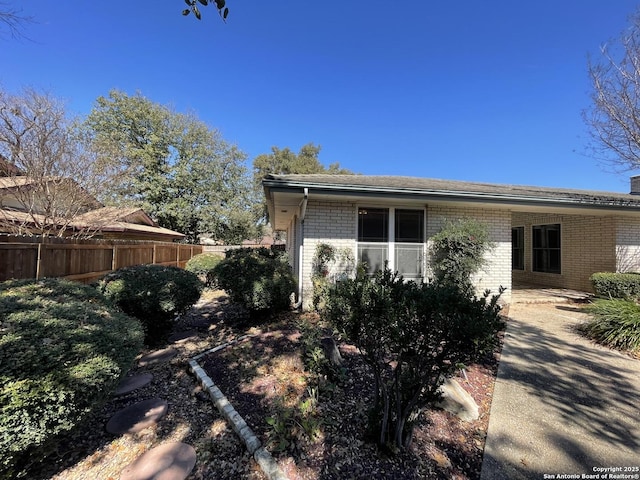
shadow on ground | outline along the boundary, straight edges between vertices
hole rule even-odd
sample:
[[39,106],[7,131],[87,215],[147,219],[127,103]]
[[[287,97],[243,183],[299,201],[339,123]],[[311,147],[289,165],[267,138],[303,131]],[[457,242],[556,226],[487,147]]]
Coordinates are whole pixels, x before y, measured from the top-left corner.
[[543,478],[543,474],[593,474],[593,467],[637,465],[640,451],[640,436],[638,400],[640,393],[640,362],[624,355],[595,345],[578,334],[575,327],[584,316],[577,305],[532,305],[512,309],[494,393],[482,478],[487,479]]

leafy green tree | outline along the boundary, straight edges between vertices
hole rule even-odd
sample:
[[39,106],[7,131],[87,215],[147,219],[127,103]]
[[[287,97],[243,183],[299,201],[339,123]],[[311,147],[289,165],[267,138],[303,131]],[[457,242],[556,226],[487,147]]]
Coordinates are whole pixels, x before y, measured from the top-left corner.
[[195,17],[199,20],[201,19],[201,13],[199,9],[198,4],[202,6],[207,6],[210,4],[216,3],[215,4],[221,17],[222,17],[225,21],[229,13],[229,10],[226,6],[226,0],[184,0],[188,8],[185,8],[181,13],[186,16],[193,12]]
[[138,93],[132,96],[114,89],[107,97],[99,97],[84,125],[86,134],[91,140],[94,150],[100,153],[99,161],[102,169],[110,172],[119,179],[101,194],[100,199],[108,204],[141,206],[162,226],[185,233],[188,242],[197,242],[200,235],[206,234],[217,240],[232,243],[258,236],[256,218],[259,204],[247,170],[243,163],[246,157],[237,147],[226,142],[217,130],[213,130],[193,115],[177,113],[165,106],[155,103]]
[[[339,163],[333,163],[326,167],[321,163],[318,157],[321,150],[321,146],[317,146],[312,143],[309,143],[301,147],[300,151],[296,154],[287,147],[283,149],[273,146],[271,154],[262,154],[256,157],[253,162],[253,166],[254,184],[257,191],[260,191],[262,179],[267,175],[272,174],[316,174],[320,173],[333,174],[353,174],[347,169],[341,168]],[[262,202],[262,209],[263,213],[266,219],[267,213],[266,203]]]
[[271,154],[263,154],[256,157],[253,163],[254,177],[254,181],[259,185],[263,177],[269,174],[314,174],[318,173],[341,174],[349,174],[354,173],[347,169],[341,168],[338,162],[333,163],[326,167],[320,162],[318,157],[321,150],[321,146],[316,146],[312,142],[303,146],[297,154],[292,151],[287,147],[283,149],[273,146]]

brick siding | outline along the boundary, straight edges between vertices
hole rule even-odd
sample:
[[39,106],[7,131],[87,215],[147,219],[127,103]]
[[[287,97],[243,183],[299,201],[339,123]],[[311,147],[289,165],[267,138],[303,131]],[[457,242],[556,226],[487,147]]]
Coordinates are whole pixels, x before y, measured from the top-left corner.
[[[316,247],[320,243],[329,243],[337,249],[348,249],[356,258],[357,218],[357,205],[353,202],[339,202],[321,201],[309,199],[304,224],[304,250],[302,262],[303,270],[303,307],[307,309],[311,307],[313,289],[311,279],[312,265]],[[474,278],[479,294],[488,289],[495,293],[501,285],[508,289],[503,295],[502,300],[505,304],[510,302],[511,278],[511,213],[505,210],[428,207],[427,209],[427,240],[441,229],[445,221],[465,217],[475,218],[488,224],[491,238],[496,247],[489,255],[490,260],[484,269]],[[409,205],[407,208],[416,208]]]
[[[616,271],[623,272],[640,272],[640,219],[625,217],[617,217],[616,242]],[[632,177],[640,179],[640,177]]]
[[[617,223],[615,217],[528,213],[512,213],[512,225],[516,227],[520,226],[524,227],[524,270],[513,270],[513,283],[540,285],[550,287],[574,289],[584,291],[593,291],[589,278],[593,272],[616,271],[616,259],[615,248]],[[561,273],[557,274],[532,271],[532,225],[561,224]]]

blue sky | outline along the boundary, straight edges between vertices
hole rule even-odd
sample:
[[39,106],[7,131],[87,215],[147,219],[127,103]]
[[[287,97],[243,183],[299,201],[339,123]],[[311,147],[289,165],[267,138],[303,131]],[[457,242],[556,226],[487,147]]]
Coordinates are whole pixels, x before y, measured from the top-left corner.
[[444,1],[409,0],[403,1],[349,0],[345,2],[229,0],[230,16],[224,24],[213,7],[204,8],[202,21],[180,15],[185,3],[178,0],[150,0],[105,2],[33,0],[6,2],[36,19],[24,29],[28,39],[0,39],[0,84],[13,93],[26,86],[42,89],[67,100],[71,111],[85,116],[97,98],[115,87],[132,95],[138,91],[150,99],[182,112],[191,111],[248,155],[248,162],[275,146],[297,150],[309,141],[322,146],[320,158],[325,165],[335,162],[360,174],[404,175],[461,180],[628,192],[629,172],[616,173],[586,155],[587,133],[580,113],[590,105],[587,55],[597,55],[601,44],[620,35],[639,2],[630,0]]

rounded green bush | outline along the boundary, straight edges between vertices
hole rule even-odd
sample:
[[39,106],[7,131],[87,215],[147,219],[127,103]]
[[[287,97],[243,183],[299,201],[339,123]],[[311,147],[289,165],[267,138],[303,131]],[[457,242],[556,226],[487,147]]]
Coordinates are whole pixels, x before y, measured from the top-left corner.
[[149,345],[156,345],[161,343],[171,331],[174,318],[187,310],[199,300],[203,287],[202,283],[194,273],[175,267],[155,265],[137,265],[120,269],[108,274],[98,281],[97,287],[99,291],[121,308],[124,312],[139,319],[142,323],[145,331],[145,342]]
[[184,269],[195,274],[204,281],[206,288],[214,288],[216,285],[214,271],[215,266],[222,261],[224,257],[221,255],[213,253],[203,253],[194,256],[188,261]]
[[29,475],[24,468],[35,459],[41,459],[50,453],[58,438],[78,425],[111,394],[142,348],[143,332],[139,321],[122,313],[91,287],[77,283],[58,279],[16,280],[0,283],[0,478],[18,478]]
[[252,316],[266,312],[276,312],[286,310],[290,305],[290,297],[296,288],[296,283],[285,254],[262,247],[257,249],[246,248],[227,251],[226,258],[215,267],[214,272],[219,287],[225,290],[232,301],[239,304],[249,311]]
[[636,273],[602,272],[598,272],[591,275],[590,280],[593,286],[595,292],[598,297],[607,298],[631,300],[636,300],[640,298],[640,276]]

